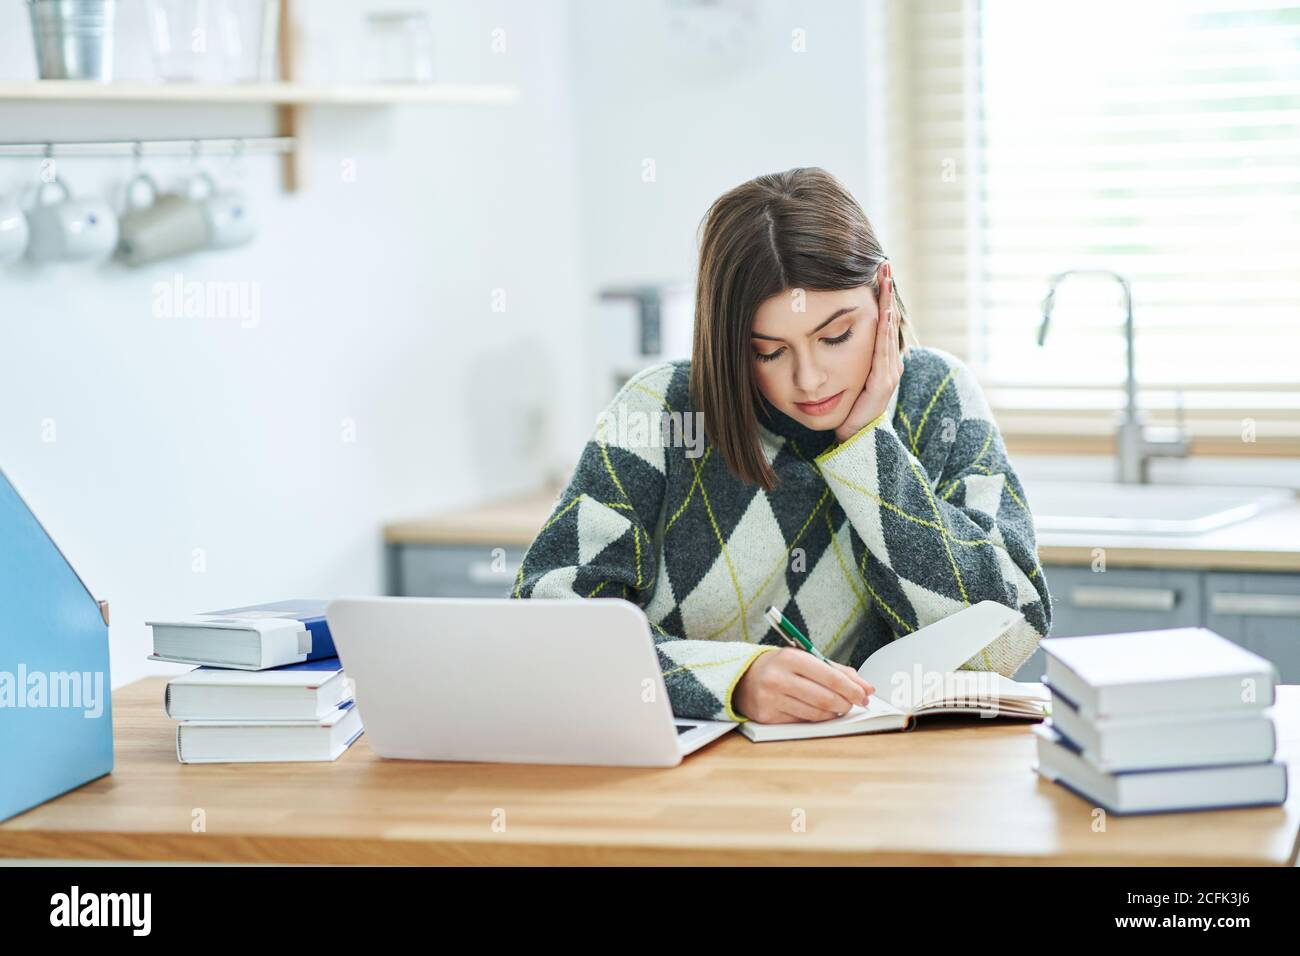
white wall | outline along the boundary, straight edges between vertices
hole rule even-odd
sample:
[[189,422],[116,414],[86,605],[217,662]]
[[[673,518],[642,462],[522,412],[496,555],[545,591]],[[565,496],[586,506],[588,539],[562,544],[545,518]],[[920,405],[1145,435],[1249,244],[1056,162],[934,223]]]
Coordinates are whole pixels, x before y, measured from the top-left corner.
[[[753,24],[727,52],[713,53],[705,32],[710,18],[687,16],[691,5],[653,2],[611,4],[595,0],[575,0],[577,93],[583,161],[584,229],[591,280],[597,283],[641,276],[689,277],[695,268],[695,229],[708,206],[720,193],[756,175],[803,165],[823,165],[856,192],[866,188],[868,135],[865,129],[864,4],[858,0],[835,0],[814,4],[782,0],[753,4]],[[642,162],[654,159],[655,182],[642,181]],[[805,51],[792,50],[794,30],[803,30]]]
[[[756,175],[816,164],[836,175],[866,204],[868,165],[866,28],[869,3],[859,0],[731,2],[719,6],[738,12],[734,18],[693,4],[651,0],[611,3],[600,0],[575,0],[575,89],[578,103],[584,248],[589,280],[594,287],[640,279],[694,280],[698,225],[710,203],[725,191]],[[645,160],[653,160],[653,182],[644,179]]]
[[[112,685],[176,668],[149,664],[146,619],[265,600],[380,591],[382,523],[533,487],[542,455],[525,456],[528,401],[552,411],[560,458],[570,458],[586,431],[590,397],[570,372],[569,348],[582,334],[582,284],[567,64],[568,3],[460,2],[421,3],[433,15],[439,81],[518,83],[520,102],[501,108],[319,109],[309,119],[308,187],[297,195],[280,192],[277,159],[247,158],[242,179],[263,221],[253,246],[131,270],[120,265],[0,266],[0,462],[96,593],[112,604]],[[0,142],[271,133],[272,112],[262,107],[82,107],[2,104]],[[250,329],[228,320],[153,317],[153,285],[179,272],[187,279],[253,282],[261,293],[260,321]],[[347,80],[365,4],[313,0],[305,8],[309,78]],[[35,76],[24,4],[0,4],[0,79]],[[129,173],[129,161],[66,159],[59,169],[79,193],[114,193]],[[142,3],[122,0],[119,76],[148,76],[149,61],[139,55]],[[11,195],[37,180],[36,162],[0,158],[0,194]],[[186,171],[185,161],[149,161],[148,168],[170,182]],[[505,29],[506,53],[489,48],[493,28]],[[490,309],[495,287],[506,290],[506,312]],[[343,419],[355,422],[355,442],[343,441]],[[193,570],[195,548],[205,552],[206,572]],[[355,164],[355,183],[340,175],[345,159]]]

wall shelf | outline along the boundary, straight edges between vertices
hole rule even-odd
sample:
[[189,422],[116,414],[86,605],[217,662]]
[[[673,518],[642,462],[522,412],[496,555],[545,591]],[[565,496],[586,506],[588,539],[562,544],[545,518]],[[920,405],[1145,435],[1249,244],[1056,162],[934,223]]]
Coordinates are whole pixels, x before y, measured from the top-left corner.
[[289,82],[230,84],[116,82],[108,83],[61,80],[41,80],[24,82],[0,82],[0,102],[43,102],[146,104],[257,104],[283,106],[467,105],[480,106],[509,104],[517,99],[517,88],[504,85],[391,84],[326,86]]
[[43,80],[23,82],[0,82],[0,103],[56,103],[121,105],[259,105],[276,107],[278,134],[292,145],[284,159],[284,189],[292,193],[303,187],[301,110],[319,107],[453,106],[462,105],[478,107],[510,104],[517,99],[517,89],[511,86],[430,84],[321,86],[288,81],[226,85],[128,82],[100,83],[83,81]]
[[117,82],[104,83],[64,80],[40,80],[20,82],[0,82],[0,103],[54,103],[128,105],[171,104],[187,105],[238,104],[265,105],[275,107],[277,138],[290,147],[284,157],[283,180],[285,191],[295,192],[304,186],[302,111],[316,107],[379,107],[403,105],[484,106],[505,105],[517,100],[517,88],[508,85],[380,84],[319,85],[300,82],[298,69],[298,31],[293,12],[297,0],[280,0],[279,11],[277,81],[241,84]]

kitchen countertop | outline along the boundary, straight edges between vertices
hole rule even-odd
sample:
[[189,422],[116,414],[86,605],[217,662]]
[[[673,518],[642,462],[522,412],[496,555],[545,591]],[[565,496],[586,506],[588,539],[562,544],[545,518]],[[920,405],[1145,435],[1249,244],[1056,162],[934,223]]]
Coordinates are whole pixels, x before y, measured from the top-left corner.
[[[1300,572],[1300,500],[1227,527],[1192,536],[1155,535],[1135,536],[1112,534],[1039,533],[1039,557],[1042,564],[1088,566],[1094,561],[1096,548],[1105,548],[1107,566],[1238,571]],[[526,548],[554,507],[561,489],[556,486],[525,495],[422,518],[392,523],[385,527],[385,541],[390,545],[484,545]]]

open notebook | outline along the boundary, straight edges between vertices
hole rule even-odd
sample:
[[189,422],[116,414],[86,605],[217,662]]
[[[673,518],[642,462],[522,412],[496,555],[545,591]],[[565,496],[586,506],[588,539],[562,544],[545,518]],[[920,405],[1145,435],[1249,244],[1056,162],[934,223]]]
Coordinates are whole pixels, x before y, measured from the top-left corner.
[[740,723],[741,733],[757,742],[861,734],[911,729],[918,715],[936,713],[956,714],[963,713],[1040,719],[1049,714],[1050,694],[1042,684],[1017,682],[993,671],[959,670],[961,666],[1024,619],[1018,611],[991,601],[982,601],[880,647],[857,670],[876,690],[864,706],[853,706],[845,716],[824,721],[765,724],[750,720]]

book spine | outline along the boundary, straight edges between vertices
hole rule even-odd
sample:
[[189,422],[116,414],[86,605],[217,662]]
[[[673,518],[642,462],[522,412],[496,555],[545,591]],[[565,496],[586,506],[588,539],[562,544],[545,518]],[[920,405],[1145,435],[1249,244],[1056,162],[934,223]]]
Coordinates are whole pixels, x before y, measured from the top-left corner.
[[302,619],[311,635],[311,648],[306,659],[310,660],[338,656],[326,620],[324,616],[317,618]]

